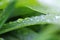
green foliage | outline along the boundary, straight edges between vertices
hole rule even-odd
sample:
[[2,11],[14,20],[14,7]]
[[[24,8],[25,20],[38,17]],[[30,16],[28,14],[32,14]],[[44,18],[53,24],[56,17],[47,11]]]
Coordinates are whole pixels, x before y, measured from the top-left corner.
[[43,1],[45,0],[9,0],[3,1],[5,0],[0,0],[0,40],[60,40],[60,8],[59,3],[60,1],[58,0],[52,0],[54,1],[51,0],[47,1],[49,0],[45,1],[47,0]]

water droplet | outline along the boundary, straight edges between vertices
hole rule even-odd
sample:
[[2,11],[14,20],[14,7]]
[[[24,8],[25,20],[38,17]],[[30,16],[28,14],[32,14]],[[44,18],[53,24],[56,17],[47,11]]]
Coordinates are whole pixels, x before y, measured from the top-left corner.
[[18,19],[17,22],[20,22],[24,19]]
[[41,19],[45,19],[45,18],[42,14]]
[[9,22],[9,24],[12,24],[12,22]]
[[26,20],[30,18],[28,18],[28,17],[24,19]]
[[32,21],[34,19],[29,19]]
[[56,19],[60,19],[60,16],[55,16]]
[[39,17],[37,16],[33,18],[35,21],[39,21]]

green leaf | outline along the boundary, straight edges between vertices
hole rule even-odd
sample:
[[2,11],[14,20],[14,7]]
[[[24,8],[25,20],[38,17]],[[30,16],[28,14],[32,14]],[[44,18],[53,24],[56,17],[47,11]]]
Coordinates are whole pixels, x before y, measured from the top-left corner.
[[10,5],[8,4],[10,3],[14,0],[7,0],[3,1],[5,0],[0,0],[0,9],[4,9],[8,6],[6,5]]
[[[0,0],[0,28],[1,26],[0,32],[0,36],[1,40],[60,40],[60,0],[16,0],[18,1],[14,0]],[[39,28],[42,27],[44,28]],[[2,12],[1,10],[2,8]],[[17,19],[19,20],[16,20]],[[11,21],[12,20],[14,21]],[[40,26],[41,25],[43,26]],[[42,30],[39,30],[40,29]],[[39,32],[36,32],[37,31]]]
[[[39,35],[30,29],[26,28],[22,28],[22,29],[15,30],[11,32],[8,33],[10,34],[6,34],[2,37],[6,40],[32,40],[32,38],[33,38],[37,35]],[[5,38],[5,36],[6,36],[6,37]]]
[[[39,16],[31,17],[31,18],[19,19],[16,21],[5,24],[0,30],[0,34],[10,31],[20,28],[32,25],[40,24],[44,24],[48,23],[51,24],[49,23],[54,24],[58,24],[59,26],[60,23],[57,23],[60,21],[59,17],[57,20],[55,16],[47,15],[41,15],[43,16]],[[49,17],[48,18],[48,16],[49,16]]]
[[[17,0],[16,5],[14,6],[19,7],[25,6],[33,10],[37,11],[41,13],[48,14],[60,15],[60,6],[59,5],[60,1],[58,0],[32,0],[34,1],[30,0]],[[9,1],[7,0],[6,3],[10,3],[9,2],[10,0]],[[3,4],[2,3],[2,5],[3,5]],[[6,4],[6,5],[7,5],[8,4]]]
[[11,13],[14,9],[14,7],[15,1],[11,2],[6,8],[7,9],[4,9],[0,16],[0,29],[9,17],[10,17]]
[[[27,7],[31,8],[33,10],[40,12],[40,13],[44,13],[44,14],[53,14],[53,15],[60,15],[60,0],[34,0],[32,1],[32,0],[31,1],[30,0],[28,0],[28,2],[26,4]],[[34,1],[34,2],[33,2]]]
[[54,37],[53,36],[56,32],[60,30],[60,25],[59,25],[51,24],[53,25],[48,25],[46,29],[43,29],[43,31],[39,33],[40,34],[33,39],[34,40],[48,40],[52,38],[50,37]]
[[40,13],[29,8],[24,6],[16,8],[13,10],[11,17],[10,15],[11,19],[12,17],[16,17],[19,16],[23,18],[28,17],[40,15],[42,15],[42,13]]

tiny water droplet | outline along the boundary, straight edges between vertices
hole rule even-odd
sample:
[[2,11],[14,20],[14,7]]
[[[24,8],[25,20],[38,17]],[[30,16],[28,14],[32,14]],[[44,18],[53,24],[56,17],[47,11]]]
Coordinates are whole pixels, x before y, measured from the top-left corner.
[[60,16],[55,16],[56,19],[60,19]]
[[25,20],[28,19],[30,18],[25,18]]
[[36,21],[40,21],[41,18],[38,16],[35,17]]
[[9,24],[12,24],[12,22],[9,22]]
[[45,19],[45,18],[42,14],[41,19]]
[[24,19],[18,19],[17,22],[20,22]]
[[29,19],[32,21],[34,19]]

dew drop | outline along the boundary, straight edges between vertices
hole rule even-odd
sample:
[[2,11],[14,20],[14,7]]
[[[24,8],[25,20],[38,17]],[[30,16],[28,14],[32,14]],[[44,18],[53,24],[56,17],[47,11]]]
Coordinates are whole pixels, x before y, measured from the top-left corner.
[[34,19],[29,19],[32,21]]
[[9,22],[9,24],[12,24],[12,22]]
[[40,17],[39,19],[39,16],[36,16],[34,19],[34,20],[39,21]]
[[55,16],[56,19],[60,19],[60,16]]
[[22,21],[24,19],[18,19],[17,21],[18,23]]
[[42,14],[41,19],[45,19],[45,18]]
[[28,17],[24,19],[26,20],[30,18],[28,18]]

